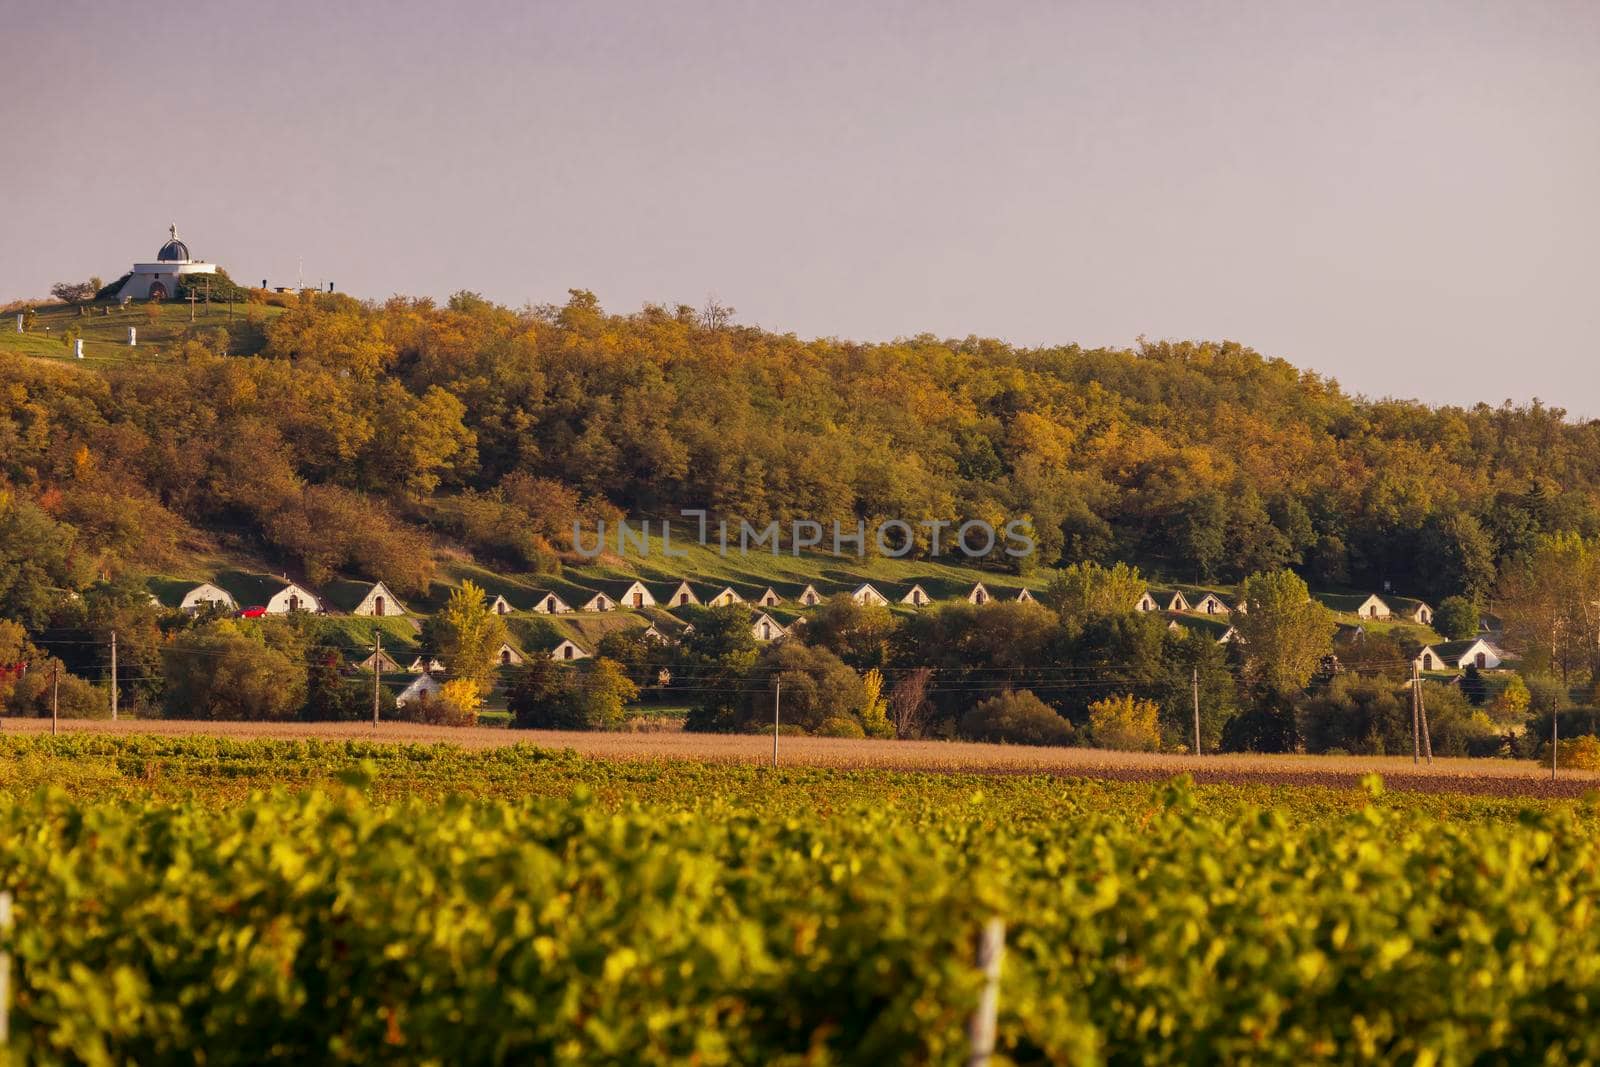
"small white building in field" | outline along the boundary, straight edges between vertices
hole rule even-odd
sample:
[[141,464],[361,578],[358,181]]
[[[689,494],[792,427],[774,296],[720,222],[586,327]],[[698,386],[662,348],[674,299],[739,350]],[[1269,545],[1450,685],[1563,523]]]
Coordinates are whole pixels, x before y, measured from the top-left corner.
[[192,614],[213,605],[230,610],[238,610],[238,604],[230,594],[213,583],[204,581],[194,582],[180,580],[152,579],[148,584],[151,600],[157,606],[179,610]]
[[320,601],[312,592],[286,577],[233,572],[219,577],[217,584],[226,590],[246,615],[267,614],[288,614],[294,612],[320,613],[324,610]]
[[744,597],[731,586],[725,586],[702,598],[704,605],[711,608],[717,608],[744,603]]
[[616,601],[604,592],[595,594],[579,605],[579,610],[583,612],[606,612],[614,610],[617,606]]
[[511,614],[514,610],[505,596],[497,594],[491,600],[489,606],[491,611],[498,616],[505,616]]
[[673,587],[661,601],[670,608],[699,605],[700,601],[691,584],[687,580],[682,580]]
[[553,592],[545,592],[539,596],[532,609],[535,613],[546,614],[564,614],[573,612],[573,608]]
[[1462,640],[1450,641],[1424,647],[1414,661],[1417,669],[1424,672],[1462,670],[1470,666],[1486,669],[1499,668],[1505,661],[1505,656],[1482,637]]
[[1213,593],[1208,592],[1193,603],[1191,610],[1197,613],[1208,615],[1227,615],[1229,611],[1223,601]]
[[870,583],[863,583],[854,590],[850,595],[856,603],[866,606],[887,606],[890,601]]
[[380,580],[369,584],[350,582],[335,583],[328,588],[329,599],[335,601],[335,606],[347,610],[349,614],[358,616],[379,617],[395,616],[407,614],[407,609],[395,594]]
[[402,669],[399,663],[390,656],[388,652],[372,652],[355,664],[358,670],[370,673],[376,670],[392,674],[401,673]]
[[569,639],[563,639],[550,650],[549,656],[552,660],[566,662],[589,658],[590,654]]
[[1388,602],[1393,616],[1426,626],[1431,626],[1433,621],[1433,609],[1427,603],[1417,599],[1400,597],[1391,597]]
[[769,642],[787,636],[786,628],[764,612],[759,612],[752,624],[751,631],[756,640],[762,642]]
[[638,609],[656,606],[657,601],[654,596],[642,582],[634,581],[622,588],[613,592],[613,598],[615,603],[625,608]]
[[1170,613],[1178,613],[1191,611],[1191,607],[1187,599],[1180,590],[1166,590],[1156,591],[1152,590],[1147,593],[1156,601],[1161,610]]
[[496,652],[496,663],[500,666],[521,666],[524,662],[524,656],[508,642],[504,642]]
[[424,673],[417,676],[396,696],[395,703],[397,707],[403,707],[415,700],[424,700],[437,696],[443,686],[432,674]]

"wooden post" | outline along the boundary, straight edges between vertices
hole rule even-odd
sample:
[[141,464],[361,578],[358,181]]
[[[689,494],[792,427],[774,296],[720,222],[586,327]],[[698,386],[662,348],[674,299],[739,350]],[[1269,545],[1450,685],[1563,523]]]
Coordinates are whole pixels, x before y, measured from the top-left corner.
[[1413,760],[1414,764],[1420,763],[1420,739],[1419,735],[1420,715],[1418,703],[1420,694],[1420,673],[1418,665],[1414,661],[1411,700],[1413,716]]
[[[9,1010],[11,994],[11,957],[9,951],[0,951],[0,1050],[9,1043]],[[8,936],[13,926],[12,903],[12,895],[7,891],[0,891],[0,937]]]
[[375,735],[379,721],[381,672],[381,631],[375,631],[375,647],[373,664],[374,680],[373,695],[372,728]]
[[1552,743],[1551,778],[1553,782],[1557,778],[1558,758],[1559,726],[1559,710],[1552,710]]
[[1198,683],[1198,669],[1196,666],[1193,671],[1193,716],[1194,738],[1194,752],[1197,756],[1201,754],[1200,713],[1200,703]]
[[1429,726],[1424,695],[1419,677],[1416,688],[1416,699],[1420,717],[1420,731],[1425,759],[1431,765],[1433,757],[1431,747],[1431,734]]
[[985,979],[978,1004],[968,1023],[969,1056],[966,1061],[967,1067],[987,1067],[994,1052],[1001,966],[1004,950],[1005,925],[1002,919],[994,917],[986,921],[980,934],[975,963]]
[[111,719],[117,722],[119,710],[117,647],[116,631],[112,630],[110,636],[110,664],[111,686],[110,701]]
[[59,663],[52,663],[51,723],[51,730],[52,736],[57,734],[58,721]]
[[772,766],[776,769],[778,762],[779,726],[781,698],[781,678],[777,678],[775,684],[772,762]]

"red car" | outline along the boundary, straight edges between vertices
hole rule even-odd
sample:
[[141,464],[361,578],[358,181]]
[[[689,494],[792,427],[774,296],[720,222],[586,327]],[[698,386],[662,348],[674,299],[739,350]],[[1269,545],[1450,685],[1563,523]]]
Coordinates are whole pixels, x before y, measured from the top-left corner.
[[263,616],[267,613],[267,609],[263,606],[256,606],[244,609],[239,613],[239,617],[244,618],[259,618]]

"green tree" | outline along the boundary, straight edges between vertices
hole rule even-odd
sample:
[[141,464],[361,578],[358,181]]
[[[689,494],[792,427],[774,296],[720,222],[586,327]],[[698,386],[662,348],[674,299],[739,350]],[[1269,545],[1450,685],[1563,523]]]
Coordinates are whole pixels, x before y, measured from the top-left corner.
[[1201,742],[1202,751],[1216,751],[1220,746],[1224,726],[1239,710],[1237,683],[1227,659],[1227,646],[1219,644],[1208,632],[1184,630],[1180,633],[1164,632],[1161,651],[1162,677],[1150,690],[1160,709],[1160,723],[1164,747],[1192,749],[1194,744],[1194,711],[1195,687],[1198,680]]
[[504,620],[491,610],[482,588],[468,579],[451,594],[444,608],[431,619],[426,642],[439,653],[452,677],[465,679],[478,683],[481,691],[488,688],[497,659],[498,649],[508,640]]
[[574,717],[585,730],[617,730],[623,725],[626,705],[638,696],[638,688],[627,675],[620,664],[603,657],[593,657],[578,666],[579,677],[569,691],[569,698],[572,702],[576,713]]
[[602,636],[595,648],[595,656],[606,658],[619,664],[636,686],[642,689],[657,684],[658,675],[665,662],[665,651],[660,640],[647,636],[644,629],[613,630]]
[[1600,644],[1600,539],[1586,539],[1574,532],[1540,537],[1529,555],[1509,568],[1500,582],[1497,605],[1504,622],[1507,642],[1524,653],[1525,664],[1536,670],[1545,665],[1558,672],[1565,683],[1571,685],[1591,673]]
[[56,522],[35,504],[0,487],[0,615],[20,622],[35,632],[47,624],[52,613],[68,594],[80,588],[85,577],[85,565],[75,551],[76,531],[70,526]]
[[371,692],[357,679],[347,678],[342,670],[342,654],[336,646],[321,643],[310,650],[307,657],[307,682],[305,699],[299,716],[306,721],[358,721],[371,716]]
[[775,697],[781,688],[780,718],[783,724],[814,734],[833,724],[828,732],[838,734],[839,726],[847,722],[855,725],[850,732],[859,737],[865,732],[859,715],[866,702],[867,692],[861,677],[828,649],[811,647],[792,639],[766,646],[751,675],[745,718],[747,722],[770,723]]
[[1422,530],[1418,576],[1424,589],[1435,595],[1460,589],[1470,600],[1485,596],[1492,591],[1496,577],[1494,541],[1477,518],[1463,511],[1451,510],[1432,515]]
[[1108,568],[1092,561],[1066,566],[1052,579],[1043,595],[1043,602],[1065,620],[1083,621],[1095,616],[1132,613],[1148,587],[1138,569],[1119,562]]
[[167,716],[187,719],[268,721],[294,718],[306,701],[307,667],[298,640],[286,624],[245,626],[232,620],[225,620],[181,634],[162,652],[167,682],[164,699]]
[[859,604],[848,594],[838,594],[826,600],[801,622],[797,636],[808,645],[826,649],[856,669],[866,669],[884,664],[896,628],[896,621],[888,607]]
[[692,688],[696,704],[685,719],[685,729],[694,732],[731,732],[740,728],[745,719],[745,705],[740,692],[757,658],[757,643],[751,631],[748,609],[741,605],[730,605],[720,608],[695,608],[683,614],[693,628],[681,636],[674,659],[672,686]]
[[1455,640],[1468,639],[1476,636],[1479,632],[1480,614],[1476,603],[1466,596],[1453,595],[1441,601],[1434,617],[1434,627],[1448,638]]
[[572,673],[544,656],[531,656],[513,673],[508,690],[507,701],[512,727],[524,729],[580,729],[584,726],[570,697],[574,682]]
[[1311,599],[1305,582],[1289,570],[1253,573],[1243,584],[1244,613],[1236,615],[1235,624],[1242,644],[1246,674],[1250,680],[1280,693],[1288,693],[1306,686],[1324,657],[1330,654],[1336,625],[1330,610]]
[[69,305],[76,305],[94,296],[99,287],[91,281],[87,282],[62,282],[54,283],[51,287],[51,295],[57,299]]

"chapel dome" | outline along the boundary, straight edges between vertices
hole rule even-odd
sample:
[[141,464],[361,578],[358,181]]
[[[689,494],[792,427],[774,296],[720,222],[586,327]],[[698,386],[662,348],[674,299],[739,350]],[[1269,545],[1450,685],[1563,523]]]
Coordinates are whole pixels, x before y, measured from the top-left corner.
[[192,259],[187,245],[176,237],[175,224],[169,228],[169,241],[162,246],[157,256],[157,262],[188,262]]

